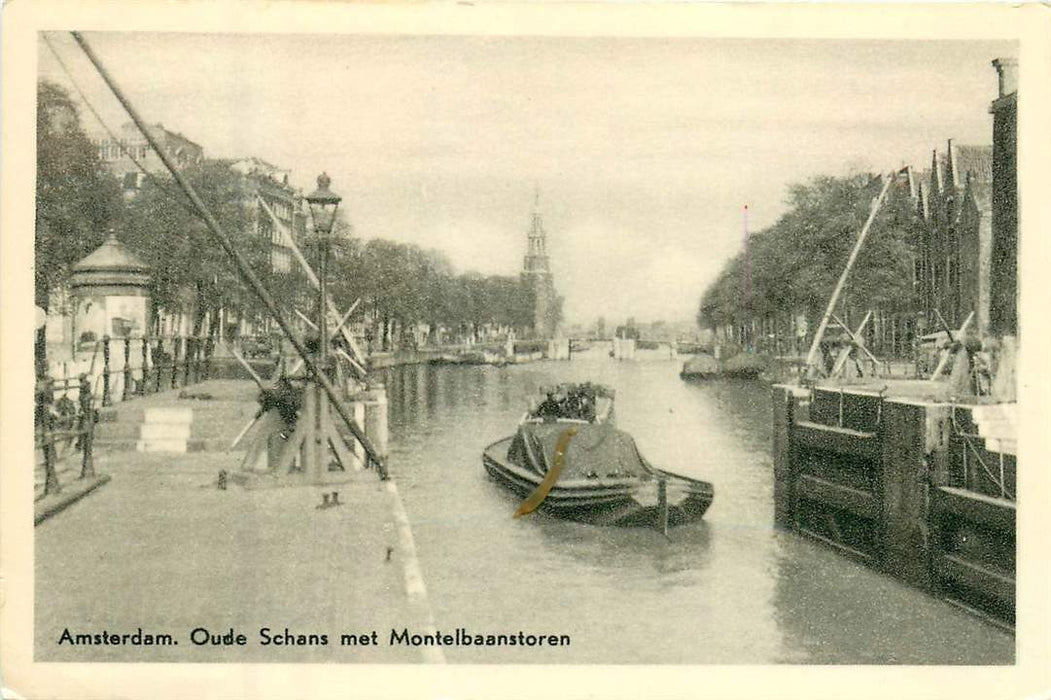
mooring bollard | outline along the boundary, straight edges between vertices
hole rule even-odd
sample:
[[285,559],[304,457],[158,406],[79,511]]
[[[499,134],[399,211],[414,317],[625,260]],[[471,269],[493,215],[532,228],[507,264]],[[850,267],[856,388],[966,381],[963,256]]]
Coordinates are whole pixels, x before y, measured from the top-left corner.
[[95,474],[93,460],[93,441],[94,427],[96,423],[90,384],[87,374],[81,374],[80,379],[78,400],[80,408],[80,414],[79,429],[81,437],[82,462],[81,479],[94,478]]

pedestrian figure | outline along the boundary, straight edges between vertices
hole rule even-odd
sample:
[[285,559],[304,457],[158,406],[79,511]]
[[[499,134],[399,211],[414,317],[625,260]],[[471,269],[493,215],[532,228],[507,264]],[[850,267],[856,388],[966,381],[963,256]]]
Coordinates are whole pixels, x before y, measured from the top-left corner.
[[227,479],[228,475],[226,470],[220,470],[218,474],[217,486],[219,490],[227,490]]

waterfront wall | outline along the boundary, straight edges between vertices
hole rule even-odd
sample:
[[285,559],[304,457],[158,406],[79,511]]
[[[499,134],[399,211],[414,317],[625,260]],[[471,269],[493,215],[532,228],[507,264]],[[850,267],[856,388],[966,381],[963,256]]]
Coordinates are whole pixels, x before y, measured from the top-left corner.
[[1016,459],[1000,441],[982,437],[982,430],[973,418],[974,407],[905,398],[887,398],[876,392],[858,390],[812,389],[778,385],[773,388],[775,524],[828,544],[841,552],[901,580],[1013,624],[1014,612]]

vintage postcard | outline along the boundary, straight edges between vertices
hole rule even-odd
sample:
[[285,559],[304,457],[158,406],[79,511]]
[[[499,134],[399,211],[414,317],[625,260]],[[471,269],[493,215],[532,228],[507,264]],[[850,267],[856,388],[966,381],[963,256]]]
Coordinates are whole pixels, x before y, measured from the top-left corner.
[[360,4],[346,3],[13,3],[5,7],[3,105],[2,527],[0,680],[5,698],[358,697],[1042,697],[1048,694],[1048,440],[1040,423],[1048,383],[1045,370],[1051,96],[1051,16],[1043,7]]

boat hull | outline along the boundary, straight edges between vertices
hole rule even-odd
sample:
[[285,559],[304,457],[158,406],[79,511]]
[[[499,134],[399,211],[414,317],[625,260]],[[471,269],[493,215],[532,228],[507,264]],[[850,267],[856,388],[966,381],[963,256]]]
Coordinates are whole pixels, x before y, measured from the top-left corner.
[[[540,507],[544,511],[561,518],[598,525],[661,527],[663,514],[657,496],[658,483],[662,478],[666,481],[668,498],[668,525],[674,527],[701,519],[712,502],[714,491],[711,484],[654,469],[654,478],[612,478],[578,479],[555,483]],[[523,498],[534,492],[543,478],[539,473],[516,464],[506,458],[513,438],[509,437],[488,446],[483,453],[483,464],[489,475],[500,484]]]

